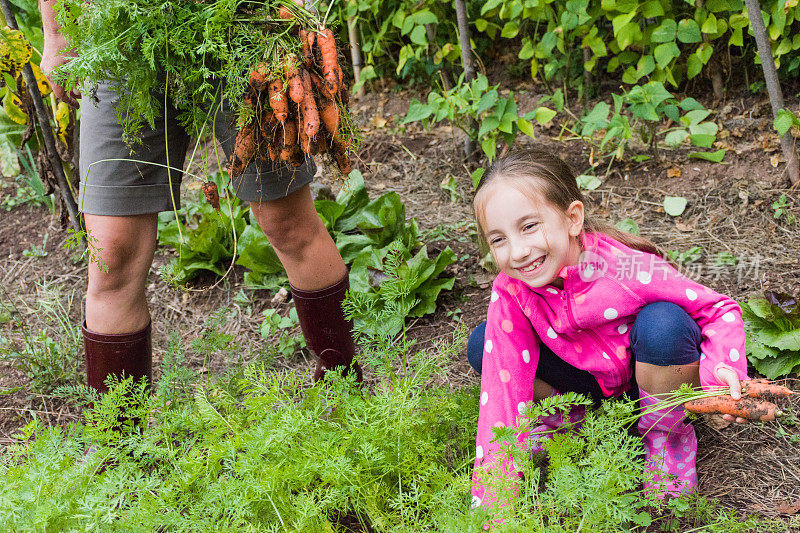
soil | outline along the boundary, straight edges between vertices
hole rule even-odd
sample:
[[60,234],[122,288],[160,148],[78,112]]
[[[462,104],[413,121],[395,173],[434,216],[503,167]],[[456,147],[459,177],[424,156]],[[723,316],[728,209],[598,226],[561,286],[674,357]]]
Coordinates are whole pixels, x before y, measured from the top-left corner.
[[[772,204],[785,194],[789,214],[800,218],[800,192],[790,189],[776,134],[772,134],[767,98],[745,94],[717,106],[716,119],[722,130],[718,147],[727,149],[723,165],[687,157],[690,149],[649,152],[646,146],[633,143],[628,154],[650,155],[647,161],[635,162],[629,157],[612,165],[598,188],[587,193],[590,214],[613,224],[631,218],[642,232],[665,250],[683,252],[701,246],[701,258],[685,270],[696,280],[738,300],[768,289],[800,295],[800,235],[797,225],[776,217]],[[409,91],[388,84],[353,102],[364,136],[356,165],[364,175],[371,198],[388,191],[397,191],[406,204],[407,216],[416,218],[432,249],[453,248],[460,260],[445,272],[456,277],[454,290],[443,294],[433,315],[409,321],[408,332],[420,348],[452,335],[460,323],[471,329],[484,320],[493,275],[482,268],[470,207],[472,165],[461,156],[462,133],[447,125],[426,130],[401,123],[411,99]],[[275,306],[285,315],[290,305],[265,291],[243,291],[243,272],[236,268],[222,281],[207,276],[194,281],[188,291],[173,291],[156,273],[172,257],[170,250],[158,249],[149,278],[148,296],[152,314],[156,373],[171,334],[176,333],[188,351],[189,365],[207,372],[219,372],[241,360],[261,358],[278,368],[310,373],[314,364],[308,353],[286,358],[270,355],[270,342],[259,336],[263,310]],[[784,519],[789,530],[800,531],[800,433],[794,424],[729,425],[710,418],[696,422],[700,443],[698,465],[701,493],[719,499],[724,507]],[[74,325],[81,324],[81,300],[86,288],[86,265],[63,247],[69,235],[59,226],[59,217],[42,208],[20,206],[3,213],[0,225],[0,329],[0,355],[20,348],[23,333],[51,329],[36,308],[44,286],[57,287],[62,301],[74,295],[69,315]],[[53,395],[34,392],[29,376],[8,356],[0,358],[0,446],[15,442],[13,435],[34,417],[46,424],[61,424],[80,417],[80,410]],[[578,173],[586,172],[597,156],[581,140],[570,140],[557,123],[536,129],[536,140],[526,138],[520,142],[551,149],[567,160]],[[207,318],[226,308],[223,328],[237,343],[210,355],[192,352],[190,341],[203,333]],[[453,388],[477,386],[480,377],[469,368],[463,350],[451,362],[444,379]],[[522,82],[513,87],[521,111],[532,109],[545,92],[543,86]],[[684,196],[688,202],[685,212],[676,218],[664,213],[664,196]],[[785,406],[794,422],[800,409],[800,396]],[[455,178],[454,198],[440,184],[451,177]],[[43,254],[30,254],[48,235]],[[800,391],[796,375],[785,384]],[[13,184],[6,179],[5,194],[14,194]],[[72,383],[80,382],[80,362],[76,374],[70,377]],[[594,169],[603,178],[605,161]]]

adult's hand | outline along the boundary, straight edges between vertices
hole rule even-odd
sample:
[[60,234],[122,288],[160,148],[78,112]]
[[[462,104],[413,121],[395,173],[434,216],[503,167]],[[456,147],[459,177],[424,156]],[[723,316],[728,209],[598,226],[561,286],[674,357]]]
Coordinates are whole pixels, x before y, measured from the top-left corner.
[[64,52],[67,46],[66,40],[58,33],[49,34],[45,34],[44,43],[40,68],[50,84],[55,95],[60,99],[72,107],[77,108],[79,104],[77,100],[81,95],[75,91],[67,92],[63,86],[54,81],[53,74],[56,69],[69,61],[69,59],[75,55],[69,52]]

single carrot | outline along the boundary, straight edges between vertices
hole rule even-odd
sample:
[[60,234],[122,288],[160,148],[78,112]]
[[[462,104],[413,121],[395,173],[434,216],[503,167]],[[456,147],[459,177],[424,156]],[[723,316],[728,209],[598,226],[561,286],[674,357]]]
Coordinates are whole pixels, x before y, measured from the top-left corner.
[[299,36],[301,43],[301,50],[303,57],[303,62],[306,68],[312,68],[314,62],[313,51],[313,45],[315,41],[315,32],[302,29],[299,32]]
[[256,151],[256,146],[255,123],[252,121],[240,129],[237,135],[235,142],[234,150],[230,157],[229,172],[232,177],[237,177],[242,174],[254,156]]
[[202,190],[207,200],[212,206],[215,209],[219,211],[220,209],[220,197],[218,188],[215,182],[207,181],[202,184]]
[[283,20],[293,20],[295,17],[291,10],[286,6],[281,6],[278,10],[278,19]]
[[317,35],[316,40],[319,47],[321,57],[323,78],[329,90],[333,94],[339,93],[339,76],[338,54],[335,39],[331,30],[326,28]]
[[760,397],[763,395],[786,396],[794,394],[794,391],[786,387],[775,384],[765,379],[753,379],[742,382],[742,392],[743,396],[754,398]]
[[347,149],[345,145],[339,137],[333,137],[330,148],[330,152],[333,156],[341,173],[346,176],[349,175],[352,170],[352,166],[349,158],[347,154]]
[[684,404],[685,409],[690,412],[700,414],[726,414],[751,420],[764,421],[772,421],[783,414],[775,404],[767,401],[750,398],[743,398],[739,400],[735,400],[729,395],[719,395],[721,396],[706,397],[691,401]]
[[307,71],[303,70],[301,73],[303,83],[304,97],[301,105],[302,123],[302,129],[309,138],[315,137],[319,130],[319,122],[320,122],[318,109],[314,97],[311,79]]
[[268,89],[269,101],[270,106],[274,112],[275,118],[281,123],[285,121],[288,116],[288,100],[284,91],[284,86],[282,80],[276,79],[269,83]]
[[319,100],[319,114],[323,124],[327,130],[331,135],[335,135],[338,131],[339,123],[339,108],[333,100],[321,98]]
[[283,125],[283,131],[281,136],[282,140],[282,147],[279,156],[280,159],[288,162],[291,158],[297,144],[298,127],[296,121],[292,119],[286,120]]
[[333,100],[334,98],[332,94],[328,89],[325,83],[324,84],[317,74],[312,71],[309,71],[313,86],[317,91],[319,95],[326,99]]
[[270,148],[273,138],[280,123],[277,120],[272,110],[265,106],[262,109],[261,113],[259,145],[257,152],[259,159],[264,160],[268,157],[274,160]]
[[266,64],[260,63],[250,73],[249,84],[255,91],[260,92],[267,88],[269,75],[269,71]]
[[284,72],[287,80],[289,96],[293,102],[299,104],[303,101],[304,93],[304,89],[301,76],[297,66],[297,58],[295,54],[288,54],[284,61]]

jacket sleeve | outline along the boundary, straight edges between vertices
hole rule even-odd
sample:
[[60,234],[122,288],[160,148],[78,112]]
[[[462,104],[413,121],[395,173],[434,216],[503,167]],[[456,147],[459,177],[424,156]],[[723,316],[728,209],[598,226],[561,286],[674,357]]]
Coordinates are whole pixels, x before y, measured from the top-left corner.
[[[513,284],[503,288],[497,279],[494,285],[488,310],[482,368],[480,401],[477,434],[475,468],[473,475],[473,508],[482,504],[495,503],[494,490],[486,490],[481,478],[490,470],[492,475],[511,476],[517,474],[512,459],[507,457],[497,461],[502,442],[491,443],[493,436],[492,427],[507,427],[515,425],[527,402],[532,401],[535,372],[539,356],[539,339],[529,319],[509,291],[517,288]],[[527,433],[516,434],[517,443],[526,449]]]
[[623,285],[644,300],[646,304],[661,301],[672,302],[684,309],[698,323],[702,333],[700,364],[699,372],[702,387],[706,388],[727,385],[716,376],[716,371],[724,367],[732,369],[741,381],[748,379],[745,346],[745,335],[741,309],[737,303],[729,297],[718,293],[684,276],[665,260],[652,254],[637,255],[641,260],[631,276],[621,281]]

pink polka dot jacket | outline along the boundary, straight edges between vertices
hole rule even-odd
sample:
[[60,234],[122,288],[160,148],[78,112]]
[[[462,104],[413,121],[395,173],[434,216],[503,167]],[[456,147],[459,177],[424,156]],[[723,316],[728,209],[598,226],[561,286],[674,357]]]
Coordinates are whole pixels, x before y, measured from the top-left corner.
[[[740,308],[733,300],[687,278],[662,258],[630,248],[605,234],[591,233],[582,235],[583,252],[580,264],[562,268],[563,291],[549,285],[535,289],[503,273],[499,274],[493,284],[486,324],[472,504],[478,505],[484,500],[484,488],[480,482],[477,468],[496,465],[494,454],[501,443],[491,443],[493,426],[507,427],[515,424],[526,403],[531,401],[539,352],[539,342],[543,342],[570,365],[592,373],[607,396],[620,395],[629,389],[632,372],[629,331],[639,311],[647,304],[664,301],[679,305],[696,321],[702,331],[700,377],[703,387],[726,385],[714,375],[721,366],[732,368],[741,379],[747,379],[744,327]],[[512,462],[504,459],[501,469],[510,476],[515,472]],[[528,434],[517,434],[518,444],[524,449]]]

